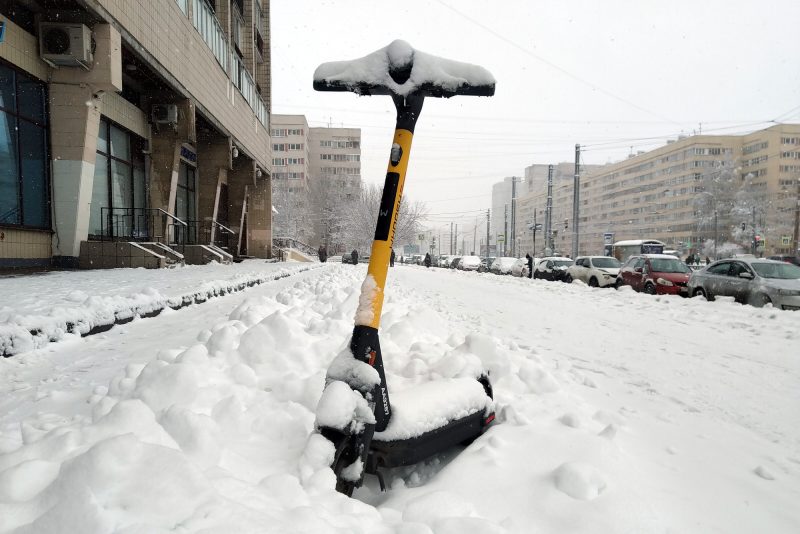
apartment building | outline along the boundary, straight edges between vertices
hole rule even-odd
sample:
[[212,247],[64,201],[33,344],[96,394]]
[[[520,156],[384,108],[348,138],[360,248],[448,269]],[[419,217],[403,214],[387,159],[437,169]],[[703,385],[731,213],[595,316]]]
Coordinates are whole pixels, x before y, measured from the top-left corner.
[[361,192],[361,130],[357,128],[316,127],[310,129],[309,141],[310,145],[309,153],[310,161],[309,171],[312,177],[312,195],[315,207],[314,232],[316,242],[326,245],[330,253],[344,252],[350,244],[339,242],[336,238],[336,231],[347,204],[358,199]]
[[332,254],[339,249],[334,235],[344,213],[346,203],[357,199],[361,191],[361,130],[356,128],[309,127],[305,115],[276,115],[272,116],[273,184],[273,199],[276,237],[294,239],[315,248],[324,244]]
[[309,168],[310,163],[309,150],[309,128],[304,115],[282,115],[274,114],[271,119],[273,181],[272,185],[273,205],[275,209],[273,234],[277,238],[290,238],[308,244],[312,241],[313,233],[309,186],[310,179]]
[[[800,124],[781,124],[749,134],[736,136],[698,135],[678,138],[655,150],[635,154],[623,161],[599,167],[581,169],[581,184],[579,254],[602,254],[606,240],[658,239],[684,254],[695,253],[710,255],[707,242],[736,243],[747,249],[756,235],[760,254],[788,253],[798,246],[795,226],[797,201],[800,197]],[[553,245],[556,252],[571,253],[573,240],[572,225],[573,181],[566,180],[553,187]],[[544,212],[546,205],[546,189],[540,187],[519,200],[520,212]],[[537,253],[541,254],[545,244],[537,241]]]
[[0,18],[5,34],[0,46],[0,267],[49,266],[96,268],[136,266],[157,267],[176,261],[198,262],[242,256],[268,257],[271,252],[271,146],[269,138],[270,79],[269,0],[7,0],[0,3]]

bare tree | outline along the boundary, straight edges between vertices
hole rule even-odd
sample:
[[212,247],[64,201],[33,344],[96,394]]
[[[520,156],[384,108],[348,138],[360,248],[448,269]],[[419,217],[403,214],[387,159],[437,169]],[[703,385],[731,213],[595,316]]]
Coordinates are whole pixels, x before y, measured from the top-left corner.
[[[363,187],[358,201],[353,203],[347,213],[342,226],[342,237],[355,248],[362,251],[369,250],[373,239],[382,195],[382,189],[376,185],[370,184]],[[402,201],[399,208],[397,222],[395,228],[394,243],[401,244],[412,242],[419,229],[426,210],[423,203]]]

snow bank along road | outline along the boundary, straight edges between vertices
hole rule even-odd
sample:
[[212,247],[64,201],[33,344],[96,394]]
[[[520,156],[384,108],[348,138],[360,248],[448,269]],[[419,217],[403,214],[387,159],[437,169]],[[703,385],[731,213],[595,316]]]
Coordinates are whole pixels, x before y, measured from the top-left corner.
[[0,362],[0,532],[367,532],[371,533],[630,532],[796,532],[800,515],[800,314],[693,299],[658,297],[522,279],[402,266],[391,270],[381,335],[391,394],[434,377],[457,377],[479,363],[492,372],[499,422],[459,455],[444,455],[422,466],[388,473],[389,493],[380,494],[373,480],[350,499],[334,492],[330,444],[313,434],[314,412],[329,361],[347,345],[365,266],[329,266],[151,320],[133,322],[93,338],[75,339]]
[[[124,324],[138,317],[154,317],[168,308],[177,309],[193,304],[203,303],[212,298],[239,291],[316,266],[307,264],[267,264],[262,260],[250,260],[221,268],[218,264],[199,265],[167,270],[163,272],[143,269],[113,269],[100,271],[56,272],[33,276],[0,278],[0,290],[10,305],[0,306],[0,356],[10,356],[35,349],[72,335],[86,336],[109,330],[115,325]],[[90,295],[79,288],[86,288],[96,294]]]

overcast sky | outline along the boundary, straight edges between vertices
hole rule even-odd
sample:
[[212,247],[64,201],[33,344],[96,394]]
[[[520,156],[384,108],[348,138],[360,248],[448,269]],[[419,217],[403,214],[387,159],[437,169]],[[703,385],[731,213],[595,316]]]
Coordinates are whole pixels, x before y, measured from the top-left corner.
[[507,176],[522,176],[527,165],[573,161],[575,143],[584,144],[583,163],[603,163],[621,160],[632,150],[651,150],[682,133],[741,133],[769,126],[769,121],[800,122],[800,3],[796,0],[610,0],[558,1],[520,0],[272,0],[271,5],[273,114],[305,114],[310,126],[354,126],[362,129],[362,180],[382,185],[394,128],[394,109],[389,96],[361,97],[348,93],[320,93],[312,90],[313,71],[321,62],[356,59],[401,39],[430,54],[480,65],[492,72],[498,84],[493,98],[463,97],[426,100],[415,134],[404,196],[428,204],[431,227],[473,220],[490,206],[492,184]]

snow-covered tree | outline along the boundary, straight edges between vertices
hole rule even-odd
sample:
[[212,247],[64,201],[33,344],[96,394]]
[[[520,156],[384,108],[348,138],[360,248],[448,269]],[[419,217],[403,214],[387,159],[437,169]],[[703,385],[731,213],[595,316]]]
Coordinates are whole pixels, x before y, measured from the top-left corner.
[[[363,187],[358,200],[351,205],[351,209],[347,212],[342,227],[342,237],[348,244],[348,250],[355,248],[362,252],[370,249],[374,235],[382,193],[382,189],[376,185],[370,184]],[[412,203],[405,200],[401,202],[395,231],[395,244],[401,244],[411,242],[418,231],[425,214],[424,204],[417,202]]]
[[[722,250],[732,250],[737,247],[747,249],[752,238],[752,210],[763,210],[763,199],[752,182],[754,178],[752,174],[741,176],[741,170],[731,157],[723,161],[709,162],[712,166],[702,173],[698,185],[694,205],[699,235],[706,240],[703,251],[713,256],[715,232],[717,239],[717,256],[722,256]],[[745,231],[740,227],[744,221]],[[757,232],[761,231],[757,226]]]

